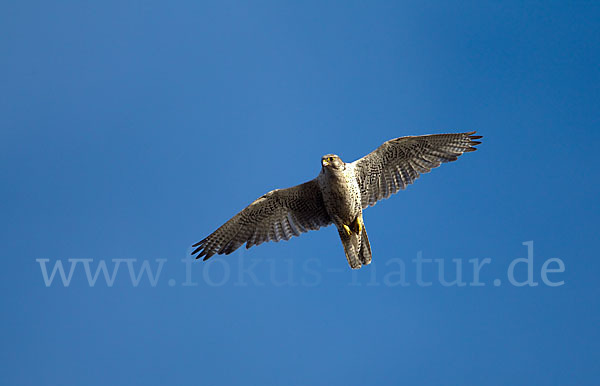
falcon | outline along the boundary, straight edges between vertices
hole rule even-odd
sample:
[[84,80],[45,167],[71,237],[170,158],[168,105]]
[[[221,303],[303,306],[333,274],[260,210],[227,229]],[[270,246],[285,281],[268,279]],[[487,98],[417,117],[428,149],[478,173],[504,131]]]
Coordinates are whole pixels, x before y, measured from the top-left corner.
[[473,132],[401,137],[387,141],[367,155],[351,163],[346,163],[336,154],[327,154],[321,158],[321,171],[315,179],[290,188],[273,190],[257,199],[207,237],[193,245],[192,255],[206,260],[216,254],[230,254],[245,243],[247,248],[269,241],[287,240],[302,233],[335,224],[351,269],[357,269],[372,262],[371,248],[363,219],[363,210],[413,183],[422,173],[426,173],[446,162],[455,161],[462,153],[478,150],[474,146],[482,143],[476,140],[482,138]]

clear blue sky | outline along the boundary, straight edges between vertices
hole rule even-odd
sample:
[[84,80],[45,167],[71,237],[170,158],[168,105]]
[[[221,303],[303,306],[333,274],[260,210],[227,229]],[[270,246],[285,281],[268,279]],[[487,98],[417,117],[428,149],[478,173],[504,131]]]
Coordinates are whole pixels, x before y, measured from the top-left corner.
[[[600,8],[597,2],[506,2],[502,1],[420,2],[299,2],[6,1],[0,5],[0,174],[1,254],[0,383],[7,385],[102,385],[113,384],[386,385],[596,385],[599,379],[600,297],[598,149],[600,138]],[[351,162],[393,137],[474,130],[485,136],[480,149],[427,174],[408,189],[364,212],[375,263],[354,273],[348,268],[336,231],[332,227],[281,243],[273,243],[190,266],[193,286],[185,286],[185,259],[192,245],[264,192],[310,180],[319,172],[321,154],[334,153]],[[449,280],[454,277],[452,258],[462,261],[464,282],[472,282],[469,259],[491,259],[479,274],[484,286],[442,286],[433,262],[422,273],[432,286],[418,286],[412,261],[420,252],[423,259],[443,259]],[[507,269],[514,259],[527,257],[527,241],[533,241],[533,287],[509,285]],[[94,259],[77,262],[68,287],[57,278],[47,287],[40,267],[61,261],[68,271],[69,259]],[[111,287],[100,277],[92,288],[83,271],[86,263],[94,272],[101,260],[113,268],[115,259],[124,259]],[[126,265],[138,269],[145,260],[153,270],[163,265],[155,286],[144,276],[133,286]],[[541,266],[549,258],[560,258],[565,271],[547,275],[552,282],[565,281],[553,288],[541,280]],[[399,262],[406,263],[406,286],[390,284]],[[526,276],[525,263],[519,263],[514,274],[522,282]]]

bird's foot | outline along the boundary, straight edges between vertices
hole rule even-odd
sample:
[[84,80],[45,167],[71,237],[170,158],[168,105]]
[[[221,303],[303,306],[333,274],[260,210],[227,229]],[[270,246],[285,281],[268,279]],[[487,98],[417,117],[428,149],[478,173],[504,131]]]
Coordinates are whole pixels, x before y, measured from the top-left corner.
[[352,224],[351,223],[353,229],[352,230],[357,234],[361,234],[362,230],[363,230],[364,226],[362,219],[362,216],[357,216],[357,217]]
[[352,232],[350,228],[347,225],[343,224],[343,227],[348,236],[350,236]]

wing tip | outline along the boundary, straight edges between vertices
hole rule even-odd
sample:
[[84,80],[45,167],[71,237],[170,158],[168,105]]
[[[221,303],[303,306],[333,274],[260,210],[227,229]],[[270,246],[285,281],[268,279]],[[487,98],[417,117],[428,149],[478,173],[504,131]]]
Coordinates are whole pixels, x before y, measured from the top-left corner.
[[200,241],[192,245],[193,248],[194,246],[194,248],[199,246],[207,241],[208,238],[205,238]]
[[209,257],[215,253],[210,253],[206,248],[205,250],[206,246],[203,244],[201,245],[202,242],[193,245],[193,247],[200,245],[189,254],[193,256],[196,255],[194,259],[199,259],[203,257],[204,256],[209,256],[202,259],[205,260]]
[[479,145],[483,142],[478,140],[484,137],[481,135],[473,135],[477,132],[473,131],[465,133],[468,139],[470,140],[468,148],[463,151],[466,152],[472,152],[478,150],[475,146]]
[[464,133],[471,141],[476,140],[483,138],[483,136],[481,135],[472,135],[478,132],[475,131],[470,132]]

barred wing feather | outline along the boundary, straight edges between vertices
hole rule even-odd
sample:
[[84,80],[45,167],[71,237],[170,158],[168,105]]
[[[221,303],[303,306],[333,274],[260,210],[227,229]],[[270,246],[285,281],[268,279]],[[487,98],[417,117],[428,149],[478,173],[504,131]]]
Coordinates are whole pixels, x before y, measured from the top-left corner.
[[363,209],[370,206],[413,183],[422,173],[426,173],[446,162],[454,161],[465,152],[469,152],[477,150],[474,146],[480,144],[476,139],[482,138],[473,132],[402,137],[387,141],[371,153],[353,163],[361,192],[361,204]]
[[242,244],[246,243],[246,248],[270,241],[288,240],[293,236],[298,236],[302,233],[328,225],[332,222],[325,208],[317,180],[312,180],[303,184],[285,189],[277,189],[266,194],[256,200],[207,237],[194,245],[195,249],[191,255],[198,254],[197,258],[204,257],[204,261],[216,254],[229,254],[239,248]]

